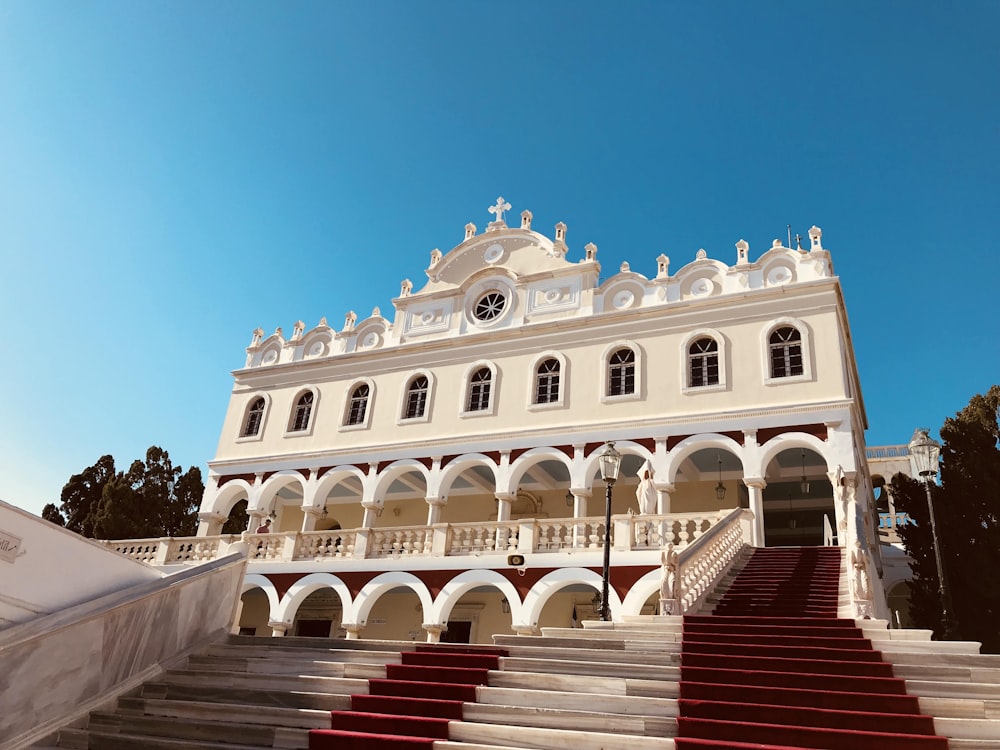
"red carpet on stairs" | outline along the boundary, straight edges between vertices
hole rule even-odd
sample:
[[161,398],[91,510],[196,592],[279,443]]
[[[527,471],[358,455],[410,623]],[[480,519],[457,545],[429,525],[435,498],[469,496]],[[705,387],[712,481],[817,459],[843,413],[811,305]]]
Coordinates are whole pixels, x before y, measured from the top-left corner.
[[401,653],[402,664],[386,664],[386,679],[369,679],[369,693],[351,695],[352,711],[331,711],[331,729],[309,731],[309,750],[426,750],[437,740],[447,740],[449,721],[462,719],[462,703],[476,701],[476,686],[487,684],[489,670],[499,669],[499,657],[508,655],[505,649],[486,647],[435,646],[418,646],[416,651]]
[[678,727],[677,750],[797,750],[805,747],[826,750],[947,750],[947,739],[934,735],[933,718],[920,714],[917,698],[906,694],[904,681],[893,677],[891,668],[851,620],[837,619],[841,549],[840,548],[758,548],[709,616],[684,616]]

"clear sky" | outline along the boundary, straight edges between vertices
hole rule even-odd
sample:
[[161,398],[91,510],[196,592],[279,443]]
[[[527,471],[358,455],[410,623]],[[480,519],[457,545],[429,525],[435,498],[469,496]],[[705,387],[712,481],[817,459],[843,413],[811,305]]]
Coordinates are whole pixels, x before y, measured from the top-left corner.
[[252,329],[316,325],[323,315],[338,329],[348,309],[365,318],[377,304],[389,318],[403,277],[420,284],[432,248],[446,251],[460,242],[468,220],[484,228],[497,195],[534,212],[534,227],[551,235],[555,222],[566,221],[571,260],[594,241],[607,277],[624,261],[651,277],[661,251],[679,268],[703,246],[711,257],[735,263],[734,242],[745,237],[754,260],[776,239],[820,225],[845,291],[869,421],[869,445],[907,442],[916,426],[937,427],[974,395],[1000,380],[1000,247],[993,236],[1000,213],[1000,3],[996,2],[577,2],[190,2],[0,0],[0,316],[7,338],[0,351],[0,498],[35,512],[57,499],[67,478],[110,452],[122,469],[154,443],[168,450],[175,464],[203,466],[214,456],[234,370],[242,365]]

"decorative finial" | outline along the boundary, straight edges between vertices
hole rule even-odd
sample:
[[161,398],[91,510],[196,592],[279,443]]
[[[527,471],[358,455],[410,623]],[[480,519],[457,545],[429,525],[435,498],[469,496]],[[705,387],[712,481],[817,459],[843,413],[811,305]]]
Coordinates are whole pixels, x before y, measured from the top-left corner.
[[820,228],[814,225],[810,229],[808,233],[811,241],[811,251],[822,251],[823,249],[821,242],[822,232]]
[[625,261],[621,263],[620,268],[620,272],[622,273],[626,273],[630,272],[630,264],[626,261]]
[[261,343],[264,333],[263,328],[257,327],[252,332],[252,336],[251,347],[256,347]]
[[408,279],[404,279],[401,283],[400,297],[405,297],[410,296],[413,286],[412,282]]
[[706,249],[702,248],[697,251],[696,255],[696,259],[700,260],[705,259],[707,258],[707,254]]
[[355,312],[353,310],[348,312],[345,316],[345,322],[343,330],[346,331],[353,330],[357,317]]
[[300,320],[295,323],[293,327],[293,331],[292,340],[294,341],[300,339],[305,329],[305,325],[303,321]]
[[430,265],[433,266],[439,262],[443,256],[441,251],[437,248],[434,248],[430,254]]
[[495,221],[491,223],[501,224],[504,222],[503,213],[511,209],[511,204],[505,201],[502,196],[497,199],[496,205],[489,207],[488,212],[495,215]]
[[737,264],[739,265],[748,263],[748,256],[749,244],[744,240],[742,239],[736,243],[737,255]]
[[588,243],[584,246],[585,253],[585,257],[587,261],[592,261],[596,260],[598,249],[597,245],[592,242]]
[[381,317],[381,313],[380,308],[379,306],[375,306],[372,311],[371,316],[371,317],[375,318],[377,317]]
[[523,210],[521,214],[521,228],[527,230],[531,230],[531,224],[533,217],[532,211],[527,210]]
[[321,318],[319,322],[318,327],[322,328],[329,327],[328,324],[327,318],[325,316]]
[[657,278],[666,278],[669,274],[669,265],[670,261],[669,257],[661,253],[657,258]]

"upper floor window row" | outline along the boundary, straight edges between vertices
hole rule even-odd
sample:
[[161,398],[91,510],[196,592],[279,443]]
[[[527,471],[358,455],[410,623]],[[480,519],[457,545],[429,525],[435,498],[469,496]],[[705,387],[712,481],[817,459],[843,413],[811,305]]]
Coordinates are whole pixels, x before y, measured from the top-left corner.
[[[685,390],[726,387],[723,372],[724,348],[720,343],[721,335],[710,331],[708,335],[693,334],[683,353]],[[794,325],[781,325],[767,333],[767,361],[765,377],[776,380],[800,377],[807,374],[803,333]],[[618,346],[611,349],[604,362],[604,396],[611,400],[636,396],[641,372],[639,350],[630,346]],[[552,356],[544,355],[533,368],[531,404],[539,406],[557,406],[563,403],[565,383],[565,359],[560,355]],[[491,365],[473,367],[466,380],[463,412],[466,416],[493,413],[496,395],[496,369]],[[430,406],[432,383],[428,375],[418,374],[410,379],[405,387],[400,420],[427,420]],[[344,427],[358,427],[368,424],[373,393],[370,381],[356,385],[350,392],[342,423]],[[298,395],[290,417],[288,433],[302,433],[310,428],[316,396],[311,389]],[[241,438],[257,437],[262,429],[267,403],[262,396],[251,401],[245,414],[240,433]]]

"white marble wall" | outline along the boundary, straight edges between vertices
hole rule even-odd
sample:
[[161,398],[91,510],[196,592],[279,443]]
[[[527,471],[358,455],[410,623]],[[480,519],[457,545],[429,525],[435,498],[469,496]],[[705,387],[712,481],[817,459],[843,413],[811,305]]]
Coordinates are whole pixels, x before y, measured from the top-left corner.
[[99,543],[46,521],[19,508],[0,501],[0,630],[5,628],[60,611],[68,607],[135,584],[160,578],[164,573],[125,556],[114,553]]
[[32,743],[76,717],[159,673],[162,668],[194,649],[226,635],[234,617],[245,568],[245,550],[156,581],[142,583],[0,632],[0,747],[16,750]]

